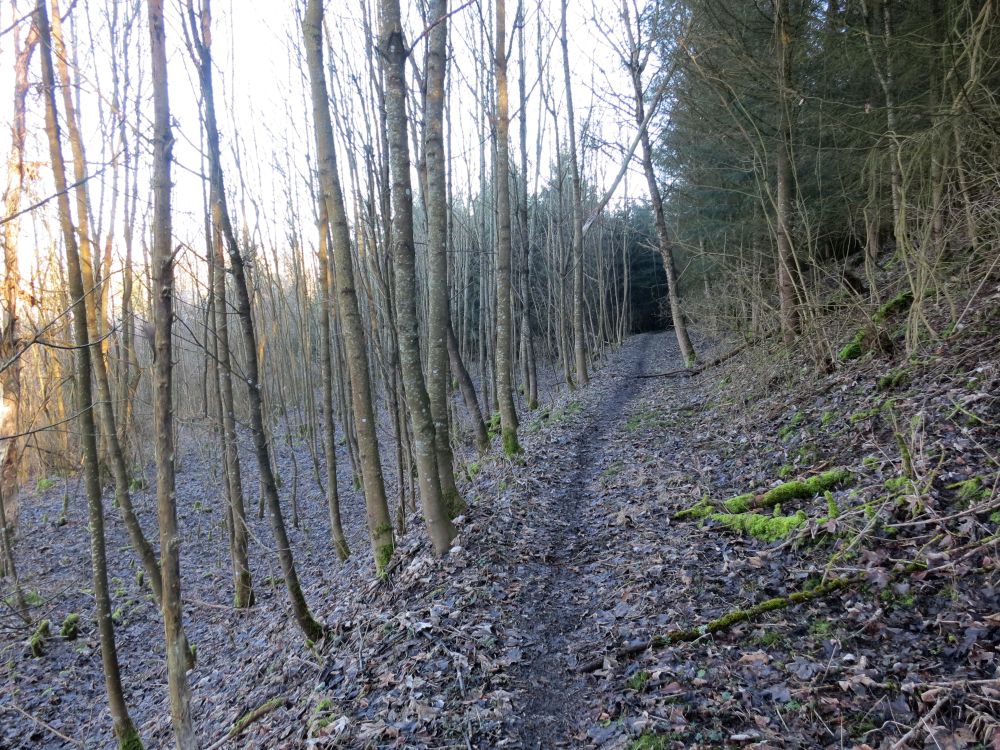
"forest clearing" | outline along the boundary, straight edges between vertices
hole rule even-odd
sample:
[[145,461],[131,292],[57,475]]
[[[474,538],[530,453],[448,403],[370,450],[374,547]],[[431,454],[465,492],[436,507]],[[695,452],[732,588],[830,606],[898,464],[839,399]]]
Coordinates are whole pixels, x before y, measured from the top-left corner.
[[519,0],[233,2],[229,0],[12,0],[0,13],[0,91],[7,166],[0,231],[4,269],[0,326],[0,748],[599,748],[606,750],[725,748],[1000,749],[1000,25],[994,0]]

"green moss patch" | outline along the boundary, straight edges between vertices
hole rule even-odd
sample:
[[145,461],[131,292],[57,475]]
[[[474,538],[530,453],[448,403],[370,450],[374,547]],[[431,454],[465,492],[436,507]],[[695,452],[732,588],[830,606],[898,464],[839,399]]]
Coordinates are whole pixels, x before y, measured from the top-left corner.
[[752,494],[744,494],[730,498],[723,503],[724,509],[730,513],[742,513],[748,511],[752,502],[756,497]]
[[716,512],[715,508],[706,497],[694,505],[675,514],[674,520],[698,520],[706,518]]
[[61,626],[60,633],[61,637],[66,640],[75,640],[79,634],[79,615],[75,613],[71,613],[66,615]]
[[712,514],[709,518],[722,524],[733,532],[745,534],[766,542],[772,542],[785,538],[806,522],[807,518],[803,511],[799,511],[793,515],[787,516],[782,515],[771,516],[755,513],[742,513],[734,514],[718,513]]
[[805,480],[796,480],[779,485],[764,494],[760,503],[763,508],[797,499],[808,499],[844,484],[850,483],[854,477],[848,470],[841,468],[829,470]]
[[877,323],[883,323],[896,314],[908,310],[914,301],[914,297],[912,291],[907,290],[901,292],[878,308],[873,317],[873,321]]
[[28,649],[32,657],[38,658],[44,655],[45,651],[45,640],[49,637],[51,630],[50,621],[46,619],[40,621],[28,641]]

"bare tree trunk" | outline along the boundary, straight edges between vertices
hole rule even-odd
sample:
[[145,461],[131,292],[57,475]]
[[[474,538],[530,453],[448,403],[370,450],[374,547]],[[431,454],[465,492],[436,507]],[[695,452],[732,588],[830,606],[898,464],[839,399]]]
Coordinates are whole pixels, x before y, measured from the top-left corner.
[[567,35],[567,8],[568,0],[561,0],[561,41],[563,56],[569,139],[570,172],[572,185],[572,207],[573,229],[572,258],[573,277],[572,296],[573,311],[572,318],[572,328],[575,366],[578,385],[586,385],[589,381],[583,312],[584,308],[584,271],[582,186],[577,145],[575,115],[572,97],[571,77]]
[[520,299],[520,341],[522,377],[526,407],[531,410],[538,406],[537,369],[531,326],[530,286],[531,242],[528,207],[527,104],[525,38],[526,30],[523,5],[519,5],[518,43],[519,63],[518,77],[520,104],[519,113],[520,171],[518,183],[520,195],[518,203],[518,222],[520,234],[520,259],[518,295]]
[[[679,298],[672,248],[665,219],[662,196],[657,182],[652,160],[652,150],[647,125],[642,74],[647,62],[649,53],[641,47],[638,35],[642,30],[633,30],[627,0],[622,0],[622,17],[628,36],[630,57],[627,61],[633,86],[635,119],[639,127],[643,166],[654,216],[659,248],[667,280],[669,301],[672,321],[680,352],[686,367],[693,367],[697,360],[696,353],[691,343]],[[637,18],[637,25],[642,22]]]
[[308,640],[316,642],[323,637],[323,628],[312,616],[300,585],[281,509],[264,420],[256,334],[244,264],[229,217],[221,160],[221,150],[215,112],[212,77],[210,0],[202,0],[199,26],[190,0],[187,5],[189,28],[196,53],[205,117],[206,141],[210,166],[210,198],[213,208],[213,219],[221,233],[227,249],[235,282],[237,310],[246,354],[246,378],[252,436],[259,470],[262,498],[267,506],[285,584],[296,621]]
[[242,469],[239,457],[232,372],[232,361],[229,331],[227,295],[225,273],[225,253],[221,228],[220,208],[217,202],[211,205],[211,249],[214,269],[213,282],[214,327],[215,339],[218,352],[217,381],[222,417],[222,443],[230,512],[232,520],[232,557],[234,581],[234,605],[238,608],[252,607],[255,601],[248,557],[248,532],[246,518],[245,496],[242,483]]
[[[20,423],[21,382],[19,314],[20,277],[17,244],[20,223],[17,219],[26,179],[25,149],[26,135],[26,98],[29,87],[29,66],[38,38],[38,27],[32,23],[22,47],[17,26],[13,28],[15,57],[12,136],[11,149],[7,164],[7,177],[3,196],[4,220],[2,236],[5,276],[3,287],[4,314],[0,322],[0,360],[10,363],[0,375],[0,430],[7,434],[17,433]],[[18,504],[19,484],[18,468],[20,461],[21,441],[16,439],[4,440],[0,460],[0,540],[3,546],[3,554],[0,558],[0,577],[9,574],[14,582],[16,600],[22,617],[27,618],[27,608],[17,576],[12,546],[12,530]]]
[[497,0],[496,7],[495,56],[497,94],[496,111],[496,136],[497,140],[496,179],[497,224],[496,343],[496,380],[501,420],[502,442],[505,455],[511,456],[522,451],[517,436],[518,421],[512,394],[512,331],[513,327],[511,269],[512,264],[509,133],[509,109],[507,67],[505,0]]
[[330,267],[328,240],[329,234],[328,217],[325,205],[319,206],[319,270],[322,289],[320,318],[322,387],[323,393],[322,403],[323,437],[327,479],[327,499],[331,528],[331,537],[339,560],[346,560],[351,553],[342,527],[340,507],[336,457],[336,440],[333,399],[333,377],[330,310],[335,303],[332,273]]
[[58,197],[58,211],[66,251],[67,273],[72,301],[76,389],[79,414],[80,436],[84,457],[84,476],[90,531],[94,592],[105,684],[114,731],[120,748],[141,748],[141,741],[129,715],[124,699],[114,634],[108,578],[96,427],[92,409],[91,352],[86,309],[84,302],[86,289],[81,271],[75,228],[72,223],[55,97],[55,77],[52,59],[53,42],[44,0],[38,0],[36,16],[40,45],[46,116],[46,127],[55,185]]
[[337,296],[351,383],[351,393],[367,513],[368,526],[372,541],[377,575],[384,573],[394,551],[393,529],[387,503],[379,453],[364,332],[356,294],[348,228],[342,192],[339,181],[323,59],[322,29],[323,25],[323,0],[308,0],[303,26],[306,56],[310,80],[321,194],[329,215],[336,276]]
[[794,278],[796,264],[792,239],[793,183],[791,156],[791,117],[789,97],[792,82],[791,61],[791,31],[788,0],[777,0],[775,11],[775,31],[778,62],[778,104],[779,116],[776,155],[777,188],[776,203],[778,266],[778,285],[781,325],[785,345],[793,343],[798,331],[798,313],[796,307],[796,292]]
[[[405,47],[398,0],[381,0],[380,50],[385,82],[386,119],[392,187],[392,252],[396,291],[396,310],[399,332],[399,345],[404,388],[414,434],[414,449],[424,515],[435,551],[439,554],[446,553],[455,534],[448,513],[440,482],[435,427],[422,372],[417,325],[415,261],[409,152],[407,138],[405,65],[408,52]],[[447,288],[440,295],[446,298]]]
[[435,442],[442,497],[450,517],[458,516],[465,506],[455,481],[448,416],[447,382],[449,369],[448,330],[450,323],[450,294],[448,280],[448,210],[447,175],[443,135],[448,27],[448,0],[431,0],[428,11],[431,28],[428,40],[424,142],[427,183],[426,195],[429,267],[427,292],[429,301],[428,338],[428,392],[435,433]]
[[[98,301],[100,295],[95,294],[95,261],[92,249],[90,225],[91,208],[87,186],[87,166],[80,126],[72,95],[73,86],[67,63],[68,56],[62,34],[58,0],[52,0],[52,36],[56,60],[56,67],[60,80],[69,140],[73,156],[76,204],[78,221],[79,255],[85,290],[84,302],[90,340],[100,340]],[[106,362],[102,348],[98,345],[91,357],[97,394],[97,413],[115,487],[115,500],[120,510],[133,547],[143,566],[158,605],[162,600],[162,581],[156,554],[146,537],[135,514],[131,499],[129,474],[117,429]]]
[[489,439],[477,398],[474,385],[460,353],[458,343],[452,326],[449,320],[447,330],[447,340],[452,372],[457,381],[468,411],[477,447],[482,453],[489,450]]
[[163,582],[162,610],[164,622],[171,715],[178,750],[190,750],[198,746],[192,725],[190,695],[186,672],[189,666],[190,652],[183,632],[180,569],[180,541],[176,512],[172,386],[173,265],[171,199],[171,166],[173,139],[171,130],[167,72],[165,31],[162,0],[146,0],[151,46],[154,105],[153,214],[152,272],[154,333],[154,428],[156,432],[157,508],[160,537],[161,572]]

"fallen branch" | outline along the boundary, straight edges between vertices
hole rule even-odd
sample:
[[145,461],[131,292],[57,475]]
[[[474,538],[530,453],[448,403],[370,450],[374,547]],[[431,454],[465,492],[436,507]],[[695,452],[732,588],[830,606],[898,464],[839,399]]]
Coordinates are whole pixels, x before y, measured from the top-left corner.
[[36,723],[57,737],[70,744],[76,747],[83,747],[82,743],[60,732],[44,721],[14,704],[10,704],[0,708],[14,711],[28,719]]
[[911,740],[915,739],[924,727],[928,726],[948,701],[950,697],[950,693],[946,693],[940,697],[932,708],[925,714],[921,717],[917,724],[913,727],[894,744],[892,745],[891,750],[900,750],[906,747]]
[[[734,610],[704,625],[689,629],[671,631],[664,635],[632,643],[616,652],[615,657],[626,658],[645,651],[696,640],[706,635],[718,633],[726,630],[739,623],[753,619],[765,613],[812,601],[857,584],[865,580],[863,574],[846,577],[835,578],[820,584],[811,590],[795,592],[786,596],[770,599],[748,608]],[[578,668],[578,672],[592,672],[603,666],[604,656],[585,663]]]
[[692,377],[701,373],[708,369],[715,367],[725,362],[734,357],[759,341],[759,338],[752,340],[721,356],[695,367],[678,369],[660,373],[643,374],[633,376],[638,379],[649,378],[672,377]]
[[280,695],[267,701],[256,708],[245,714],[234,722],[228,733],[223,737],[211,745],[207,750],[215,750],[223,745],[228,741],[233,739],[243,732],[248,726],[277,708],[286,705],[289,700],[288,695]]

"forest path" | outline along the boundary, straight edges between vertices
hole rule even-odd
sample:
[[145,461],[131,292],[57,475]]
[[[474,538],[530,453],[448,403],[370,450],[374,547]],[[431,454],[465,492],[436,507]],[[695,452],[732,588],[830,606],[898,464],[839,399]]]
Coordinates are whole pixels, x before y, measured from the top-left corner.
[[587,659],[586,646],[602,642],[602,613],[594,607],[614,584],[611,566],[604,565],[604,557],[623,552],[614,513],[618,505],[605,492],[604,480],[619,470],[630,454],[629,420],[636,400],[650,380],[635,377],[656,368],[669,369],[679,362],[672,333],[638,335],[615,359],[614,372],[602,372],[564,409],[579,416],[562,434],[556,453],[528,459],[538,482],[537,493],[529,497],[535,522],[528,530],[529,537],[520,548],[521,557],[511,562],[522,594],[518,597],[520,625],[527,637],[521,668],[513,673],[516,713],[514,733],[525,748],[575,747],[588,741],[588,730],[599,721],[600,708],[585,677],[576,671],[577,664]]

